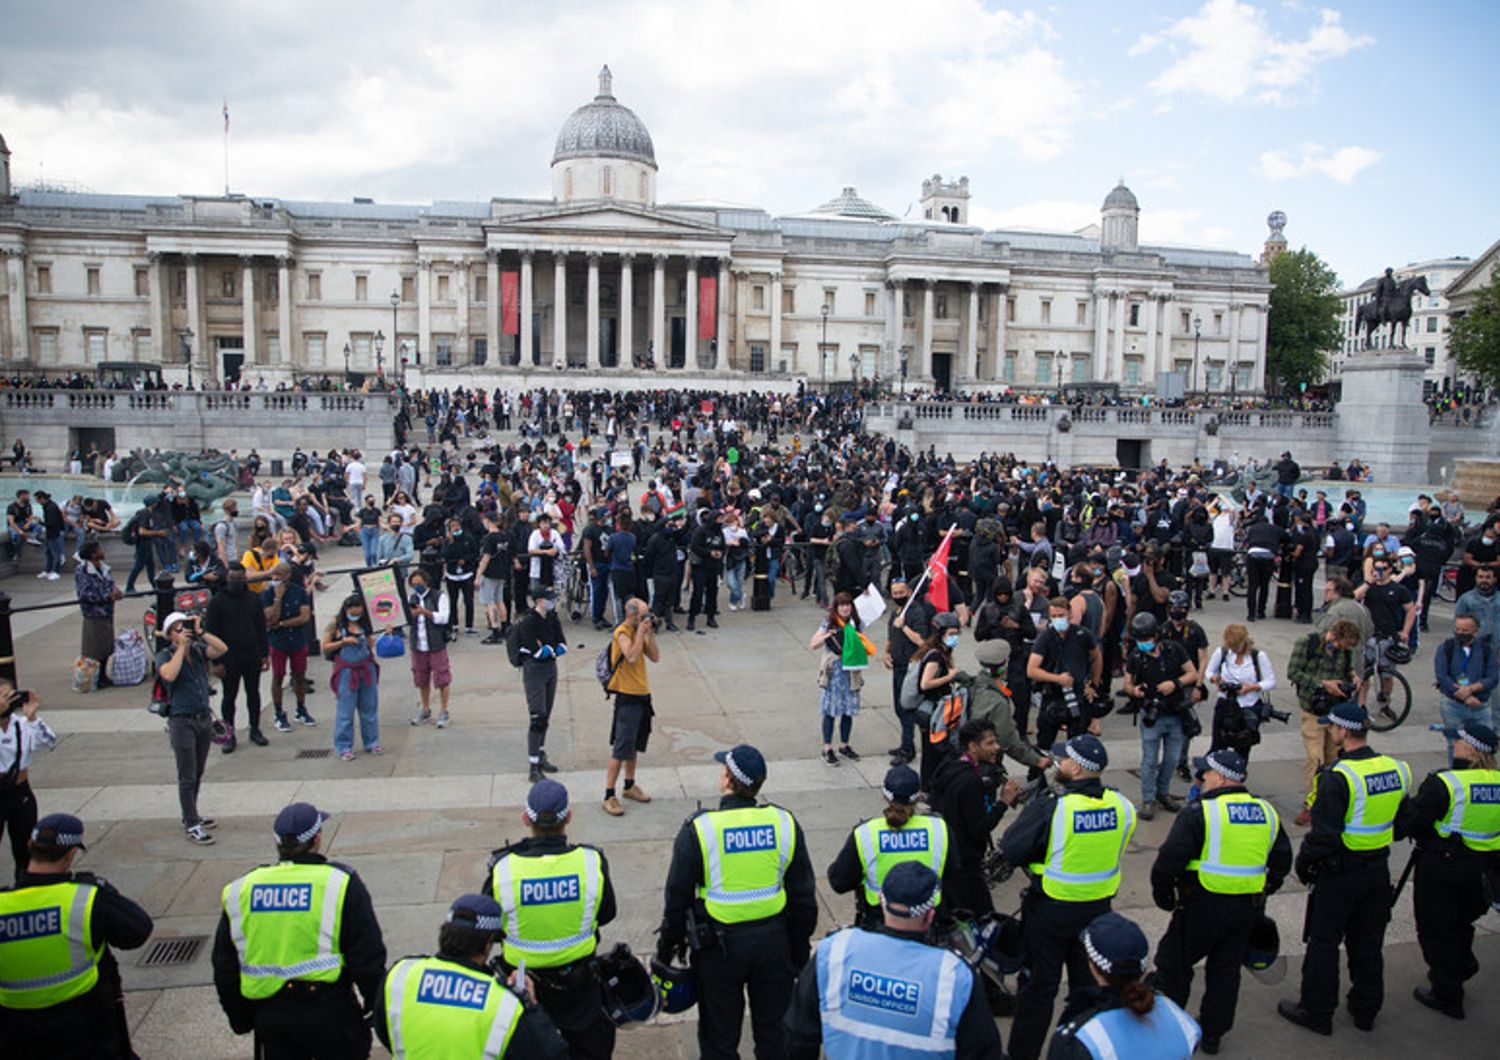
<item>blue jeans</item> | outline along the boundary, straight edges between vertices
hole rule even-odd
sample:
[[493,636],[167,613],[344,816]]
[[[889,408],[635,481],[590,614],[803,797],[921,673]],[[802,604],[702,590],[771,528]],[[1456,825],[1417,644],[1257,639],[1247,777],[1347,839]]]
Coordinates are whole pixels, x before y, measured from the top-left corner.
[[725,578],[729,593],[729,602],[731,606],[739,606],[743,601],[743,580],[746,569],[746,563],[743,559],[736,563],[725,567]]
[[63,564],[64,548],[64,537],[61,533],[55,536],[48,536],[45,541],[45,562],[44,571],[49,572],[60,572]]
[[202,522],[195,520],[184,520],[176,525],[176,538],[179,544],[190,547],[203,537]]
[[768,600],[774,599],[775,592],[781,566],[781,561],[778,555],[768,561]]
[[[1455,731],[1467,723],[1478,723],[1493,728],[1494,722],[1494,710],[1488,702],[1484,703],[1477,709],[1472,709],[1446,696],[1442,696],[1440,706],[1441,721],[1445,730]],[[1449,756],[1449,766],[1453,764],[1453,750],[1454,740],[1451,736],[1447,738]]]
[[1169,792],[1172,775],[1180,754],[1184,738],[1181,719],[1176,714],[1159,714],[1155,725],[1140,725],[1142,756],[1140,773],[1142,802],[1152,802]]
[[125,592],[133,592],[136,588],[136,580],[139,574],[144,570],[147,576],[148,581],[153,588],[157,571],[154,548],[149,539],[143,539],[134,547],[134,561],[126,581]]
[[359,534],[363,551],[365,567],[375,567],[378,562],[378,544],[380,533],[379,528],[375,526],[361,526]]
[[1275,487],[1275,491],[1278,496],[1290,498],[1293,494],[1294,484],[1284,484],[1278,483]]
[[606,568],[595,566],[596,574],[589,576],[591,620],[596,624],[605,621],[605,607],[609,600],[610,589],[609,572]]
[[354,735],[354,720],[357,713],[364,750],[368,751],[379,745],[378,708],[378,686],[374,684],[365,684],[356,689],[347,688],[354,678],[350,673],[342,676],[337,694],[334,730],[334,749],[339,755],[352,750]]

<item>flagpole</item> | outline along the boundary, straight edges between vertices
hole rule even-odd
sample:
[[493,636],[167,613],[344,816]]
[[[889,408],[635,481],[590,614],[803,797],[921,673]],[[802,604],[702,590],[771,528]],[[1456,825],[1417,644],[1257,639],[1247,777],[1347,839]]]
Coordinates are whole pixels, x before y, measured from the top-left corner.
[[[931,557],[925,567],[923,574],[916,585],[912,590],[898,618],[903,619],[912,604],[917,598],[921,588],[929,578],[931,567]],[[956,523],[949,528],[933,555],[941,551],[944,545],[953,534],[956,529]]]
[[226,97],[223,103],[224,128],[223,135],[224,194],[227,199],[230,194],[229,171],[229,114]]

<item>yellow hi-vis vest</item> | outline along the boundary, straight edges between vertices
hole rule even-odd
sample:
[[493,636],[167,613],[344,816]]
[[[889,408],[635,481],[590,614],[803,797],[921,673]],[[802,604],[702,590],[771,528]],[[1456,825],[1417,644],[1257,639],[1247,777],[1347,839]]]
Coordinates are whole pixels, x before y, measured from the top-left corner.
[[1365,759],[1341,759],[1331,768],[1346,778],[1350,790],[1342,838],[1344,847],[1352,851],[1371,851],[1387,848],[1394,839],[1394,823],[1399,807],[1411,788],[1410,770],[1406,763],[1383,755]]
[[92,938],[91,916],[98,889],[93,884],[71,881],[0,891],[0,1008],[31,1010],[49,1008],[87,993],[98,982],[98,963],[105,947]]
[[949,839],[946,823],[939,817],[915,815],[900,829],[891,828],[883,817],[872,818],[857,826],[854,833],[857,851],[863,872],[865,901],[871,906],[879,908],[883,879],[895,865],[907,861],[916,861],[928,867],[938,876],[942,875]]
[[341,931],[343,904],[350,877],[346,871],[327,863],[300,863],[289,861],[257,868],[224,887],[223,904],[240,964],[240,989],[243,997],[254,1001],[275,995],[289,981],[336,982],[342,973]]
[[504,1057],[523,1012],[523,1003],[491,973],[439,957],[408,957],[396,962],[385,979],[384,994],[388,1035],[395,1060],[446,1060],[453,1057],[481,1057],[492,1060]]
[[1186,868],[1197,872],[1200,885],[1207,891],[1218,894],[1259,894],[1265,889],[1267,861],[1280,827],[1278,814],[1269,802],[1240,790],[1201,801],[1205,830],[1203,849],[1198,858],[1189,862]]
[[710,917],[719,923],[738,923],[764,919],[781,913],[787,902],[782,880],[795,848],[795,831],[791,814],[775,806],[709,811],[692,819],[703,857],[704,885],[696,890]]
[[1458,835],[1468,849],[1478,852],[1500,852],[1500,770],[1469,769],[1444,771],[1438,774],[1448,788],[1450,799],[1449,811],[1435,825],[1437,833],[1444,837]]
[[1080,902],[1112,897],[1119,889],[1121,859],[1136,826],[1136,811],[1130,801],[1114,789],[1106,788],[1100,798],[1071,792],[1058,798],[1053,814],[1045,862],[1031,865],[1031,872],[1041,878],[1044,895],[1058,900]]
[[507,854],[497,861],[491,875],[493,895],[504,911],[503,959],[512,967],[517,967],[523,959],[529,967],[560,967],[592,955],[597,945],[598,910],[603,890],[602,858],[598,850],[581,846],[560,854],[531,855]]

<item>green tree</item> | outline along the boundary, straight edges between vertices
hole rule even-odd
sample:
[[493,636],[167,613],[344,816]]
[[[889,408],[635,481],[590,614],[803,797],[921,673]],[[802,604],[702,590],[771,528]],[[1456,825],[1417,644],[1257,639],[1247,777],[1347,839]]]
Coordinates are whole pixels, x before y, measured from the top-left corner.
[[1500,264],[1491,271],[1491,282],[1478,292],[1472,305],[1466,312],[1451,323],[1449,329],[1450,347],[1461,369],[1473,373],[1481,383],[1490,388],[1500,386]]
[[1323,378],[1327,367],[1327,351],[1335,348],[1341,340],[1339,318],[1341,310],[1336,273],[1313,252],[1304,248],[1282,253],[1273,259],[1269,268],[1269,278],[1274,286],[1270,295],[1267,328],[1267,384],[1294,394],[1302,383],[1312,384]]

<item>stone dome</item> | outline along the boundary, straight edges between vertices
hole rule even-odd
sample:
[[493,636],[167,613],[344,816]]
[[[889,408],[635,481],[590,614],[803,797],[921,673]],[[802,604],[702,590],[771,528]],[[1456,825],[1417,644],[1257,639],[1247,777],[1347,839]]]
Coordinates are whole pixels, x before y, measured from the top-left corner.
[[564,123],[556,141],[553,164],[569,159],[614,158],[634,161],[656,168],[653,143],[649,131],[634,112],[617,101],[612,92],[612,75],[606,65],[599,74],[599,92],[591,102],[575,110]]
[[1103,210],[1120,209],[1139,210],[1139,204],[1134,194],[1121,180],[1107,196],[1103,204]]
[[886,221],[895,220],[895,216],[872,202],[859,196],[854,186],[845,186],[839,195],[815,208],[810,212],[820,215],[830,215],[863,220]]

